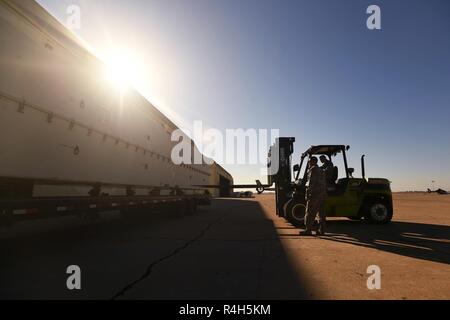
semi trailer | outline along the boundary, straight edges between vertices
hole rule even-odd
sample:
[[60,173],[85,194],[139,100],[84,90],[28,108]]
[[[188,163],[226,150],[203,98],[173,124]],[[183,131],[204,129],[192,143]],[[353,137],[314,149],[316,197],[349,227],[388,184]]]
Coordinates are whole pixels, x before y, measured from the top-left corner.
[[[217,190],[194,187],[199,184],[216,183],[223,180],[223,192],[232,185],[232,177],[216,163],[210,164],[174,163],[171,158],[171,152],[175,142],[171,140],[172,132],[179,128],[133,88],[122,89],[106,78],[107,66],[88,50],[82,42],[35,1],[0,0],[0,221],[7,222],[23,219],[113,209],[119,209],[128,212],[130,208],[168,207],[192,213],[197,204],[208,204],[213,196],[219,195]],[[199,152],[193,141],[186,137],[192,146],[191,154]]]

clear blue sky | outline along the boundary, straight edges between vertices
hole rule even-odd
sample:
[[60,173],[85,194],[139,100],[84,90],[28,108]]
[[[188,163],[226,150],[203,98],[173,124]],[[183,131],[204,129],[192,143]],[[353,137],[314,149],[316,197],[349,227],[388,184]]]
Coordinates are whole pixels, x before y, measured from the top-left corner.
[[[366,153],[367,176],[389,177],[395,190],[424,190],[436,179],[436,186],[450,189],[450,1],[424,0],[371,1],[357,0],[346,1],[184,0],[90,0],[38,0],[41,4],[61,21],[66,22],[66,9],[69,4],[77,4],[81,7],[82,29],[76,33],[99,52],[107,52],[112,47],[126,50],[136,57],[144,84],[139,90],[146,96],[160,102],[160,107],[181,126],[187,126],[195,120],[203,120],[207,126],[217,128],[279,128],[281,136],[296,136],[295,156],[312,144],[351,144],[350,163],[360,175],[359,156]],[[225,166],[240,184],[259,178],[259,166]],[[382,13],[382,31],[369,31],[366,27],[366,8],[372,4],[380,5]]]

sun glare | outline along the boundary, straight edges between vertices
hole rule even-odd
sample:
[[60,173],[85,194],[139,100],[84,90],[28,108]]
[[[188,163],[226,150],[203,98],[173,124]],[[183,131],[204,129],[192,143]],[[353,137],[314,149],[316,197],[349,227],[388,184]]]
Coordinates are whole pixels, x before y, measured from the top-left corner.
[[117,86],[122,89],[129,87],[139,87],[143,82],[136,59],[129,54],[122,52],[111,52],[106,55],[104,60],[107,66],[107,78],[111,81]]

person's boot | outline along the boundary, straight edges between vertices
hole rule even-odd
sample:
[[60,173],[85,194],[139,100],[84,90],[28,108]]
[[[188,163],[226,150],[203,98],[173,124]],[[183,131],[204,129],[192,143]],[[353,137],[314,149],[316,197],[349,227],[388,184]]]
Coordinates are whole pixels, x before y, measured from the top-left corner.
[[305,229],[307,230],[300,231],[299,235],[302,236],[311,236],[313,235],[311,231],[312,230]]
[[321,222],[319,225],[318,229],[316,233],[316,234],[321,236],[324,235],[325,235],[325,222]]

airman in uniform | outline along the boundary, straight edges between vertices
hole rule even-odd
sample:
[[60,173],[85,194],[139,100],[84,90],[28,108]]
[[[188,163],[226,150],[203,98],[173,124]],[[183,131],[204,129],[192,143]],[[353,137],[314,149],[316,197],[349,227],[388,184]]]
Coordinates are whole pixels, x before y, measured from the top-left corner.
[[333,175],[335,174],[333,172],[334,166],[331,160],[327,159],[328,158],[324,155],[321,155],[320,158],[321,163],[322,161],[322,165],[320,168],[325,172],[325,176],[326,182],[327,187],[332,187],[334,184],[335,183]]
[[300,232],[300,235],[312,235],[312,229],[316,216],[319,215],[319,224],[317,232],[318,235],[324,235],[325,229],[326,217],[324,207],[327,195],[326,188],[326,180],[325,173],[318,165],[318,159],[315,157],[310,157],[307,178],[306,203],[306,209],[305,218],[304,218],[306,230]]

